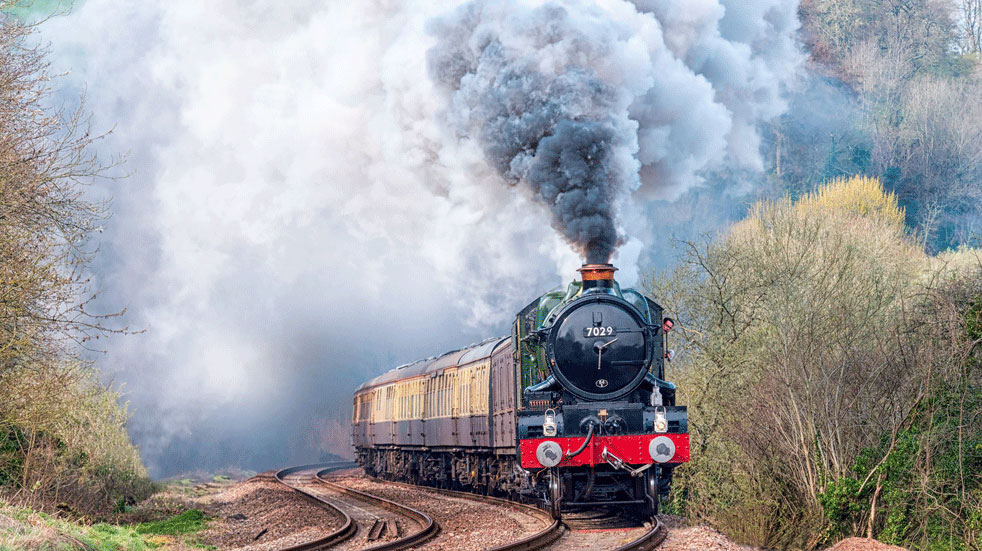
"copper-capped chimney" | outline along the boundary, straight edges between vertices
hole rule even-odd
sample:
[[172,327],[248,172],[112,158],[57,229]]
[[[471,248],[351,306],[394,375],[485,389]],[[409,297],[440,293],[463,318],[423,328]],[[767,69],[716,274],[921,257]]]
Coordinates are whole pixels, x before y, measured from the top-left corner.
[[614,282],[614,273],[617,269],[611,264],[585,264],[577,270],[581,275],[583,284],[582,288],[584,292],[594,289],[612,289]]

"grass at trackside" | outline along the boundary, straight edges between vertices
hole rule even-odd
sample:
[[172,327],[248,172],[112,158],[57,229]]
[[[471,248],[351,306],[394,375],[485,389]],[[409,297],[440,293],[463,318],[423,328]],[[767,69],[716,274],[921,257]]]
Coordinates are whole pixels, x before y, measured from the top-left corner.
[[207,528],[208,518],[201,510],[184,508],[190,499],[233,485],[237,477],[226,474],[202,474],[193,478],[175,480],[161,485],[155,498],[137,507],[135,511],[130,510],[121,518],[130,518],[129,523],[119,524],[102,523],[90,525],[74,522],[26,508],[14,506],[0,497],[0,551],[77,551],[81,549],[88,551],[167,551],[171,549],[215,549],[215,547],[203,544],[199,532]]
[[206,522],[206,518],[202,511],[195,509],[190,509],[180,514],[164,520],[139,524],[136,528],[137,532],[141,534],[172,535],[183,535],[195,533],[205,528]]
[[20,551],[27,549],[42,551],[67,551],[85,547],[94,551],[140,551],[156,549],[166,550],[167,544],[181,542],[194,548],[215,549],[201,544],[194,535],[206,527],[207,518],[200,510],[191,509],[164,520],[127,526],[123,525],[97,524],[90,526],[77,524],[28,509],[10,506],[0,500],[0,551]]
[[26,549],[65,551],[77,549],[82,546],[98,551],[141,551],[155,548],[154,544],[148,543],[143,535],[137,533],[134,528],[101,524],[86,526],[77,524],[27,509],[7,506],[0,501],[0,551],[20,551]]

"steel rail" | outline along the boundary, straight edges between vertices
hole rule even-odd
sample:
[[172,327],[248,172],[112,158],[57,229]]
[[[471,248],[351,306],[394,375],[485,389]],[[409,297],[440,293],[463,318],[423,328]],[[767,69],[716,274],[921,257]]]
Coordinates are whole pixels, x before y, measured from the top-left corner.
[[439,525],[427,515],[415,509],[378,496],[343,486],[327,480],[324,476],[337,469],[328,468],[317,472],[315,476],[320,483],[335,491],[378,506],[407,517],[411,518],[422,526],[420,530],[398,539],[362,549],[361,551],[396,551],[417,545],[434,537],[439,531]]
[[494,504],[523,512],[532,516],[538,516],[549,524],[544,529],[523,539],[488,549],[487,551],[532,551],[546,547],[562,536],[565,528],[561,521],[553,518],[548,512],[533,506],[492,496],[487,496],[471,493],[451,490],[422,487],[439,493],[476,501]]
[[379,479],[375,477],[368,477],[380,483],[400,486],[417,490],[421,490],[505,507],[538,517],[547,522],[546,528],[523,539],[496,547],[490,548],[485,551],[531,551],[544,548],[563,535],[565,527],[559,520],[554,520],[548,512],[533,506],[501,498],[460,491],[432,487]]
[[532,551],[547,547],[563,535],[565,528],[559,520],[553,520],[551,524],[543,530],[537,533],[518,541],[509,543],[489,549],[488,551]]
[[285,479],[289,475],[306,470],[319,469],[319,472],[336,470],[350,467],[355,465],[347,462],[342,464],[318,464],[292,467],[278,471],[274,476],[277,481],[297,492],[316,505],[326,510],[340,514],[344,520],[343,525],[337,530],[324,537],[304,543],[281,549],[278,551],[313,551],[323,549],[335,545],[353,537],[358,531],[357,525],[348,513],[311,493],[289,484]]
[[661,522],[653,518],[653,524],[651,529],[639,538],[627,544],[616,549],[615,551],[650,551],[658,547],[667,538],[667,530]]
[[[532,551],[545,548],[561,537],[568,528],[559,520],[553,520],[548,512],[534,506],[510,500],[467,492],[431,487],[381,479],[374,477],[368,477],[380,483],[400,486],[478,501],[492,503],[533,514],[540,514],[552,522],[544,530],[518,541],[491,548],[485,551]],[[635,540],[616,549],[615,551],[650,551],[656,549],[667,538],[667,530],[661,522],[654,518],[651,529]]]
[[[505,499],[466,492],[405,483],[369,477],[380,483],[399,486],[482,502],[490,503],[517,510],[536,516],[541,516],[552,523],[541,531],[518,541],[491,548],[485,551],[533,551],[546,548],[560,538],[568,528],[560,520],[553,520],[549,513],[537,507]],[[637,539],[613,550],[616,551],[652,551],[662,544],[667,536],[667,529],[659,520],[653,519],[652,527]],[[359,494],[386,501],[382,498],[337,485],[325,479],[326,475],[335,469],[324,469],[316,474],[318,480],[338,488],[345,493]],[[391,551],[397,549],[403,549],[407,546],[389,547],[384,545],[367,548],[362,551]],[[405,506],[395,504],[399,507]]]

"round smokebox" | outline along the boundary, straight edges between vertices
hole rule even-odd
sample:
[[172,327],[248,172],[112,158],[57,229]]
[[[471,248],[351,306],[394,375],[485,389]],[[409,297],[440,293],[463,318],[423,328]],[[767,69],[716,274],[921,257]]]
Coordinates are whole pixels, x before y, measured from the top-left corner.
[[624,299],[608,294],[592,294],[580,297],[563,308],[549,332],[546,349],[551,371],[563,388],[584,400],[612,400],[626,395],[641,385],[647,374],[653,358],[654,340],[652,331],[638,310]]

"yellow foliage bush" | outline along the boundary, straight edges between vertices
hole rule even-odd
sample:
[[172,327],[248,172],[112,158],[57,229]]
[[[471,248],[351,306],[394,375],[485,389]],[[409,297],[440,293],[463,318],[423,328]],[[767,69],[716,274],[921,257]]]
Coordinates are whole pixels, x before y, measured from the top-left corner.
[[885,191],[879,179],[862,176],[855,176],[847,178],[835,178],[813,192],[807,194],[795,201],[795,209],[801,212],[813,211],[824,214],[840,213],[864,219],[877,221],[900,232],[904,232],[905,213],[894,193]]
[[0,405],[0,480],[8,486],[6,493],[25,505],[48,508],[67,502],[75,512],[100,516],[121,507],[121,503],[144,498],[152,488],[136,448],[130,440],[125,428],[127,411],[118,405],[118,393],[102,385],[90,367],[74,359],[59,358],[46,362],[35,361],[0,373],[0,393],[5,399]]

